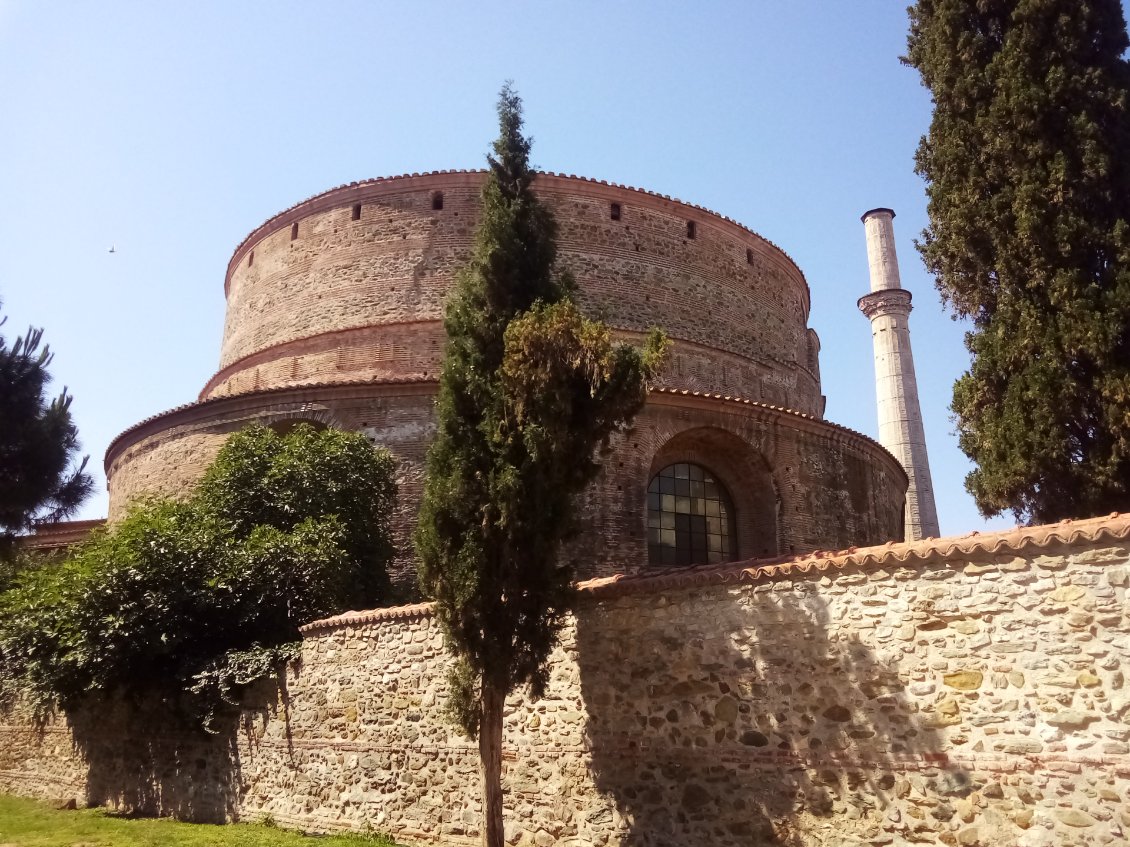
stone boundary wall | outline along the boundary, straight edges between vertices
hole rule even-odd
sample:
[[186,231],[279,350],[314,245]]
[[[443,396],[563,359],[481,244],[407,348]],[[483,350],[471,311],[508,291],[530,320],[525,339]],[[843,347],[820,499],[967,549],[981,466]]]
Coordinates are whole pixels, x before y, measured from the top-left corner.
[[[1130,657],[1130,517],[1114,517],[1006,532],[635,577],[615,577],[583,583],[575,617],[553,659],[550,687],[540,702],[516,697],[508,704],[504,752],[508,839],[514,845],[903,845],[1091,845],[1123,843],[1130,823],[1130,704],[1123,674]],[[0,715],[0,790],[36,796],[116,803],[185,816],[253,820],[269,814],[284,825],[316,830],[375,828],[406,844],[474,844],[478,817],[476,750],[441,721],[446,661],[435,620],[426,604],[346,615],[306,627],[302,658],[257,710],[249,708],[229,734],[208,740],[160,732],[155,721],[100,714],[61,717],[37,731],[16,709]]]

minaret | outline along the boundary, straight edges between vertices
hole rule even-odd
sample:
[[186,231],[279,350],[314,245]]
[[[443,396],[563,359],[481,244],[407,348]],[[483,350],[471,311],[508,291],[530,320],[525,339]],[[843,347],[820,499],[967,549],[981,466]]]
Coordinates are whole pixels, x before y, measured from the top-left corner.
[[905,508],[905,540],[911,541],[940,535],[910,342],[908,317],[911,310],[911,293],[901,288],[892,221],[895,213],[891,209],[877,208],[862,215],[866,233],[871,292],[859,299],[858,306],[872,324],[880,443],[898,459],[908,474],[909,482]]

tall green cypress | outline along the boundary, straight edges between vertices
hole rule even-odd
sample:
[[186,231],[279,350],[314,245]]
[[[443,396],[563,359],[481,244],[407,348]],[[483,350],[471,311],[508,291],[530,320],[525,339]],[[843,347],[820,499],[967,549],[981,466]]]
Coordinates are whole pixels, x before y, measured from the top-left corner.
[[956,382],[952,404],[962,449],[977,464],[965,483],[985,516],[1010,510],[1020,519],[1036,523],[1130,509],[1130,70],[1126,26],[1119,0],[920,0],[911,8],[907,63],[918,70],[935,103],[932,124],[917,153],[915,170],[927,180],[930,223],[918,248],[953,314],[972,321],[965,341],[972,355],[971,369]]
[[607,327],[583,318],[572,301],[573,280],[555,270],[556,228],[552,214],[530,191],[536,176],[529,166],[530,141],[522,135],[521,99],[506,85],[499,98],[500,137],[494,142],[473,257],[457,278],[444,315],[448,339],[437,402],[437,434],[428,455],[427,476],[416,537],[421,588],[433,600],[453,661],[450,711],[464,731],[479,742],[483,796],[483,844],[502,847],[501,742],[503,703],[508,693],[525,684],[539,697],[546,682],[546,663],[571,604],[574,568],[558,556],[561,543],[573,530],[575,498],[600,471],[596,456],[615,430],[628,422],[644,403],[647,384],[663,358],[667,340],[654,331],[643,350],[612,342]]

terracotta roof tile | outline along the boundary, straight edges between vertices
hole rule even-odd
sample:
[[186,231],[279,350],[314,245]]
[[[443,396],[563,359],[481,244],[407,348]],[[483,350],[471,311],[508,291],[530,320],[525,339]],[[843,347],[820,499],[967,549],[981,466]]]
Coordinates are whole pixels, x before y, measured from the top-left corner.
[[[972,532],[966,535],[904,543],[889,542],[883,545],[832,552],[818,551],[797,556],[750,560],[714,566],[668,569],[633,575],[616,575],[577,583],[577,588],[582,594],[598,598],[712,584],[754,583],[788,576],[795,572],[803,574],[851,568],[880,568],[893,565],[912,565],[979,554],[995,555],[1045,550],[1058,545],[1086,544],[1104,541],[1117,542],[1130,540],[1130,515],[1113,513],[1108,516],[986,533]],[[419,603],[406,606],[347,613],[307,624],[299,631],[306,633],[346,626],[429,616],[432,612],[432,603]]]
[[29,549],[47,549],[70,546],[84,541],[94,529],[106,523],[105,519],[99,519],[79,520],[37,524],[31,534],[19,537],[19,542],[22,547]]
[[885,451],[887,450],[874,439],[862,433],[831,421],[785,407],[767,404],[752,400],[730,395],[723,395],[715,393],[669,387],[654,387],[650,390],[655,393],[670,395],[699,397],[759,408],[785,414],[814,422],[860,439]]
[[1120,541],[1130,538],[1130,516],[1114,513],[1108,516],[986,533],[972,532],[967,535],[900,543],[890,542],[882,545],[831,552],[819,551],[802,555],[750,560],[719,565],[664,570],[632,575],[617,575],[579,583],[578,590],[595,595],[607,595],[718,583],[731,583],[767,581],[795,573],[809,573],[852,568],[878,568],[894,565],[910,565],[980,554],[994,555],[1035,551],[1061,544],[1090,543],[1102,540]]
[[[383,376],[367,380],[307,382],[216,396],[180,405],[143,419],[124,430],[112,439],[105,452],[104,464],[107,468],[110,463],[110,456],[117,453],[121,442],[131,435],[152,423],[185,411],[236,400],[260,396],[265,397],[290,392],[314,389],[359,387],[369,385],[398,385],[438,383],[438,379],[434,377],[400,376]],[[874,439],[847,427],[794,410],[728,395],[666,387],[652,387],[651,392],[672,396],[691,396],[734,403],[786,414],[813,422],[860,439],[884,450]]]
[[304,634],[316,631],[346,626],[360,625],[389,620],[405,620],[432,615],[432,603],[426,602],[415,604],[364,611],[350,611],[328,618],[314,621],[299,628],[300,632]]
[[151,423],[187,410],[258,396],[269,396],[288,392],[324,388],[344,388],[371,385],[395,385],[437,383],[438,379],[412,376],[387,376],[366,380],[308,382],[218,396],[183,404],[148,417],[125,429],[112,439],[105,453],[107,464],[110,455],[116,450],[118,443],[129,435]]

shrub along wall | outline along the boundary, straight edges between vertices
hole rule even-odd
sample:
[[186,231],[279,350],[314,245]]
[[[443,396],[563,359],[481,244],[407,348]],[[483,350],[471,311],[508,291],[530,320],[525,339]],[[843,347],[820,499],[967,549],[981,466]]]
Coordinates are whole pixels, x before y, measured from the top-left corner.
[[[1130,663],[1130,624],[1126,596],[1130,565],[1130,517],[1104,519],[766,563],[589,582],[554,663],[551,685],[543,701],[513,700],[508,710],[504,746],[508,838],[514,843],[582,845],[749,844],[829,845],[906,843],[1065,845],[1121,842],[1130,823],[1130,705],[1122,668]],[[0,791],[84,802],[116,802],[159,813],[250,820],[269,814],[283,825],[322,830],[371,826],[406,842],[472,843],[478,823],[476,750],[442,722],[446,660],[438,630],[426,604],[343,616],[307,627],[302,658],[261,708],[249,708],[227,734],[204,740],[164,730],[152,716],[130,719],[118,713],[61,717],[37,731],[15,707],[0,719]]]

